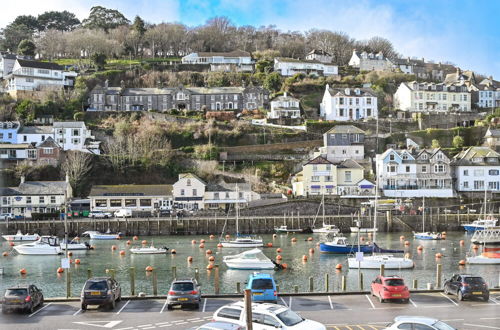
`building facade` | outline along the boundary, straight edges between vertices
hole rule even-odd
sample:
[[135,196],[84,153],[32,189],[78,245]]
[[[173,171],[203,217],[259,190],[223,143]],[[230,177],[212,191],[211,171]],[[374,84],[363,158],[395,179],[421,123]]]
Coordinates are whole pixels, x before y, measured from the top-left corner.
[[17,143],[17,135],[20,128],[20,122],[16,121],[8,121],[4,122],[0,122],[0,143]]
[[12,72],[14,65],[16,61],[17,57],[15,54],[4,53],[0,53],[0,79],[2,79]]
[[211,71],[215,71],[230,72],[234,71],[241,72],[252,72],[254,65],[250,53],[240,50],[236,50],[231,52],[203,52],[191,53],[181,58],[181,62],[184,64],[209,64]]
[[495,80],[491,76],[481,81],[477,86],[478,90],[478,100],[477,105],[481,108],[495,108],[500,107],[500,82]]
[[91,130],[88,130],[84,122],[82,121],[69,121],[67,122],[54,122],[52,127],[55,141],[64,151],[70,150],[88,152],[95,154],[100,154],[100,144],[91,134]]
[[188,210],[200,210],[204,208],[204,197],[207,184],[200,178],[194,174],[190,173],[183,173],[179,175],[178,181],[174,183],[173,188],[173,194],[174,208]]
[[222,181],[217,183],[210,183],[206,186],[204,196],[204,209],[218,209],[226,211],[234,210],[237,203],[239,207],[246,207],[251,202],[260,199],[260,195],[252,191],[250,183],[227,183]]
[[282,120],[297,120],[300,122],[301,117],[300,108],[300,101],[294,97],[288,96],[286,91],[283,96],[277,97],[271,101],[271,111],[267,114],[267,118],[272,120],[276,120],[278,124]]
[[307,54],[306,59],[307,60],[314,61],[318,61],[322,63],[332,63],[333,59],[333,56],[325,51],[318,49],[313,49]]
[[480,192],[484,193],[485,190],[496,193],[500,192],[500,154],[488,147],[471,147],[466,150],[462,151],[456,155],[453,159],[452,165],[454,166],[456,182],[456,190],[460,192]]
[[350,125],[337,125],[323,134],[323,147],[320,148],[321,155],[329,161],[333,163],[338,163],[348,159],[357,160],[364,160],[364,150],[365,132],[357,127]]
[[370,53],[365,52],[367,51],[360,52],[354,49],[350,60],[348,64],[352,67],[359,69],[361,71],[391,71],[394,65],[391,61],[384,56],[382,52],[376,54]]
[[320,105],[320,115],[324,120],[349,121],[371,118],[378,118],[378,113],[377,96],[373,90],[369,88],[330,88],[327,83],[322,101]]
[[338,76],[338,65],[324,63],[317,60],[303,60],[288,58],[275,58],[274,63],[274,71],[279,73],[283,76],[292,76],[296,74],[301,73],[306,75],[323,76]]

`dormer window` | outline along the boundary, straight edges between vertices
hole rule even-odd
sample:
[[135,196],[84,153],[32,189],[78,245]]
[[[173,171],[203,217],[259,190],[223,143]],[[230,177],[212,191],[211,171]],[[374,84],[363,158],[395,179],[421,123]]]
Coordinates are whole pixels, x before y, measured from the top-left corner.
[[407,160],[408,159],[408,155],[407,154],[403,154],[402,157],[403,160]]
[[472,161],[477,163],[482,161],[483,160],[482,157],[474,157],[473,156]]
[[360,95],[360,89],[358,88],[355,89],[355,94],[358,95]]
[[392,153],[389,157],[390,162],[391,161],[394,161],[395,159],[395,155],[393,154]]
[[191,186],[191,180],[189,179],[187,179],[187,183],[186,184],[187,186]]
[[346,88],[345,90],[345,94],[348,95],[350,95],[350,88]]
[[422,154],[421,158],[424,160],[427,160],[428,158],[427,154],[423,153],[425,154]]

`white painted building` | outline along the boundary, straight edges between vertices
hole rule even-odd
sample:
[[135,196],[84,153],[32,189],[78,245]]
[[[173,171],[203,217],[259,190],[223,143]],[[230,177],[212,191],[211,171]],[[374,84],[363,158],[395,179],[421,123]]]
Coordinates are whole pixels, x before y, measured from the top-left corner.
[[313,49],[307,54],[306,59],[307,60],[318,61],[324,63],[332,63],[333,59],[333,56],[327,52],[319,49]]
[[12,72],[15,63],[17,58],[16,55],[12,54],[4,53],[5,54],[0,54],[0,79],[2,79],[6,76]]
[[204,209],[222,209],[226,211],[234,210],[237,204],[241,207],[246,207],[249,203],[260,199],[260,195],[257,193],[252,191],[250,183],[227,183],[222,181],[217,183],[211,183],[207,184],[204,195]]
[[207,184],[200,178],[194,174],[190,173],[183,173],[179,175],[178,181],[174,183],[173,188],[174,208],[180,209],[191,210],[199,210],[204,208],[204,196]]
[[495,108],[500,107],[500,82],[495,80],[491,77],[489,77],[480,82],[477,86],[478,90],[478,101],[477,105],[482,108]]
[[230,52],[194,52],[182,57],[181,62],[184,64],[206,64],[210,65],[211,71],[221,71],[225,72],[236,71],[244,71],[249,72],[253,71],[253,61],[249,52],[238,50]]
[[392,62],[384,56],[382,52],[376,54],[370,53],[365,52],[367,51],[360,52],[355,49],[354,50],[348,65],[358,69],[361,71],[391,71],[394,66]]
[[347,121],[351,121],[369,118],[378,118],[378,113],[377,96],[373,90],[369,88],[331,88],[327,83],[322,101],[320,105],[320,115],[324,120]]
[[452,111],[463,112],[467,112],[471,111],[471,95],[466,86],[446,85],[442,83],[437,84],[433,83],[420,83],[415,81],[413,82],[402,82],[394,95],[394,107],[398,110],[413,112],[418,112],[447,113]]
[[300,118],[300,111],[299,100],[293,97],[287,95],[286,91],[283,96],[277,97],[271,101],[271,111],[266,115],[270,119],[275,119],[288,118],[295,119]]
[[484,192],[485,188],[489,192],[500,192],[500,154],[488,147],[471,147],[461,152],[454,157],[452,164],[455,170],[456,186],[456,190],[460,192]]
[[91,134],[91,130],[88,130],[84,122],[82,121],[69,121],[67,122],[54,122],[53,125],[54,139],[61,147],[64,151],[69,150],[74,150],[93,153],[94,154],[100,154],[99,144]]
[[324,144],[320,149],[320,154],[329,161],[336,164],[349,159],[360,161],[364,159],[364,142],[366,133],[362,130],[352,125],[336,125],[324,134],[323,135]]
[[274,71],[279,73],[283,76],[292,76],[298,73],[302,73],[307,75],[324,76],[338,76],[338,66],[333,64],[328,64],[315,60],[303,60],[288,58],[275,58],[274,63]]

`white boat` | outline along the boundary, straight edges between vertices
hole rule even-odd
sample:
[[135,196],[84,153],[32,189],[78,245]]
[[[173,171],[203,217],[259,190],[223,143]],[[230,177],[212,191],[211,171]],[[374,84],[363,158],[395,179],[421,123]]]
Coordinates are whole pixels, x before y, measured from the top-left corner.
[[313,228],[312,231],[314,233],[323,233],[332,234],[336,234],[340,233],[340,229],[335,225],[331,225],[325,224],[323,222],[323,226],[319,228]]
[[14,248],[19,254],[24,255],[54,255],[63,254],[57,237],[49,236],[41,236],[40,240],[30,243],[14,246]]
[[483,219],[479,219],[474,221],[470,224],[465,224],[461,226],[463,226],[465,231],[472,233],[478,230],[482,230],[494,227],[497,225],[498,219],[495,218],[491,215],[486,216],[487,212],[487,191],[485,188],[485,193],[483,207],[482,206]]
[[422,216],[422,232],[413,232],[414,236],[415,239],[424,240],[441,240],[442,238],[441,234],[440,233],[430,232],[426,232],[425,229],[425,197],[423,197]]
[[8,241],[35,241],[41,238],[40,237],[38,234],[27,234],[29,233],[23,234],[19,229],[15,235],[2,235],[3,238]]
[[378,231],[378,229],[376,228],[364,228],[354,227],[350,227],[351,234],[352,233],[372,233]]
[[72,239],[67,245],[64,240],[60,243],[61,249],[70,251],[79,250],[87,250],[91,249],[91,248],[90,244],[86,242],[82,243],[78,242],[79,241]]
[[483,255],[477,255],[479,256],[474,256],[466,257],[466,262],[469,264],[500,264],[500,258],[494,258]]
[[103,233],[96,231],[87,231],[83,233],[82,232],[82,236],[88,236],[91,238],[89,239],[102,240],[113,240],[120,239],[121,233],[112,233],[106,232],[108,233]]
[[279,227],[275,227],[274,230],[277,233],[292,233],[301,232],[304,230],[302,229],[289,229],[287,225],[283,225]]
[[275,263],[270,259],[259,249],[252,249],[241,253],[236,255],[224,256],[223,261],[227,266],[228,268],[233,269],[254,270],[271,269],[275,269]]
[[167,253],[169,249],[166,247],[158,248],[154,247],[153,243],[148,247],[135,247],[130,249],[130,252],[134,254],[165,254]]
[[348,258],[348,268],[374,269],[380,269],[380,265],[384,265],[385,269],[407,269],[414,268],[414,264],[413,260],[407,258],[401,257],[396,257],[392,255],[384,254],[377,255],[365,256],[362,261],[358,261],[355,257]]

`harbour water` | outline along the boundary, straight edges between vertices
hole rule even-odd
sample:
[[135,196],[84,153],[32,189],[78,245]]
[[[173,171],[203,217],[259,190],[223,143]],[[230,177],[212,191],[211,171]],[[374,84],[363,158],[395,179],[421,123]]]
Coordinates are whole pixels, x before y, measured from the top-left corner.
[[[72,259],[81,259],[81,265],[71,264],[71,290],[73,296],[78,296],[87,277],[87,270],[91,269],[94,276],[106,276],[106,269],[115,269],[117,279],[120,283],[124,294],[130,294],[130,267],[135,267],[136,279],[136,292],[143,292],[150,296],[153,292],[152,285],[152,276],[144,270],[148,265],[155,268],[158,280],[158,293],[162,295],[166,294],[173,276],[172,267],[176,266],[178,278],[195,277],[195,268],[199,268],[199,276],[203,293],[214,293],[214,283],[215,271],[206,271],[209,261],[205,251],[211,249],[215,258],[215,264],[219,265],[220,293],[236,293],[236,283],[240,281],[242,288],[252,271],[230,270],[222,263],[222,256],[241,252],[241,249],[217,248],[218,238],[211,239],[205,236],[166,236],[140,237],[135,242],[130,236],[117,241],[89,241],[96,249],[88,251],[73,251]],[[358,291],[358,269],[347,269],[347,257],[342,255],[328,255],[319,253],[318,242],[324,241],[325,237],[318,234],[278,234],[275,239],[271,234],[262,236],[265,243],[272,242],[274,247],[263,248],[265,254],[274,260],[277,254],[276,249],[281,248],[282,262],[288,265],[287,270],[273,271],[265,271],[273,273],[281,292],[293,292],[296,285],[301,293],[309,291],[309,276],[314,278],[314,291],[325,291],[325,273],[330,275],[330,291],[341,291],[341,276],[347,276],[347,291]],[[443,271],[443,280],[450,277],[453,273],[471,273],[483,276],[490,286],[499,286],[500,265],[474,265],[458,266],[459,261],[465,258],[466,253],[473,253],[470,247],[470,237],[462,232],[449,232],[445,241],[424,241],[414,240],[411,233],[377,233],[377,242],[382,248],[403,249],[410,254],[415,263],[415,268],[410,270],[387,270],[385,274],[395,274],[403,276],[410,288],[413,280],[417,278],[419,290],[426,288],[428,283],[436,283],[436,264],[441,262]],[[40,287],[47,297],[60,297],[66,295],[66,282],[65,275],[57,274],[56,270],[61,264],[61,256],[30,256],[16,255],[7,242],[3,241],[0,248],[2,252],[9,251],[9,256],[0,258],[0,268],[4,268],[4,274],[0,276],[0,293],[7,287],[23,283],[33,283]],[[129,252],[130,247],[141,245],[142,240],[153,241],[156,248],[165,246],[178,252],[173,255],[134,255]],[[378,274],[378,270],[362,270],[364,278],[364,289],[368,291],[371,280]],[[399,240],[403,234],[411,246],[404,246],[404,240]],[[206,239],[205,248],[199,248],[200,239]],[[358,237],[353,234],[347,234],[348,238],[354,242]],[[23,276],[18,271],[24,267],[28,273]],[[340,272],[334,268],[338,264],[342,264],[343,268]],[[443,257],[436,260],[435,253],[441,253]],[[423,251],[417,251],[417,245],[423,245]],[[188,255],[193,257],[193,262],[187,262]],[[462,239],[466,241],[462,247],[458,242]],[[302,259],[303,255],[309,256],[305,263]],[[295,243],[291,241],[292,236],[298,238]],[[315,253],[310,253],[309,248],[315,248]],[[125,256],[119,255],[121,250],[125,251]],[[127,245],[127,240],[131,240],[132,245]],[[307,237],[313,237],[313,241],[308,241]],[[364,234],[365,240],[369,240],[368,236]],[[192,244],[192,240],[197,240],[196,244]],[[112,250],[114,244],[118,249]]]

